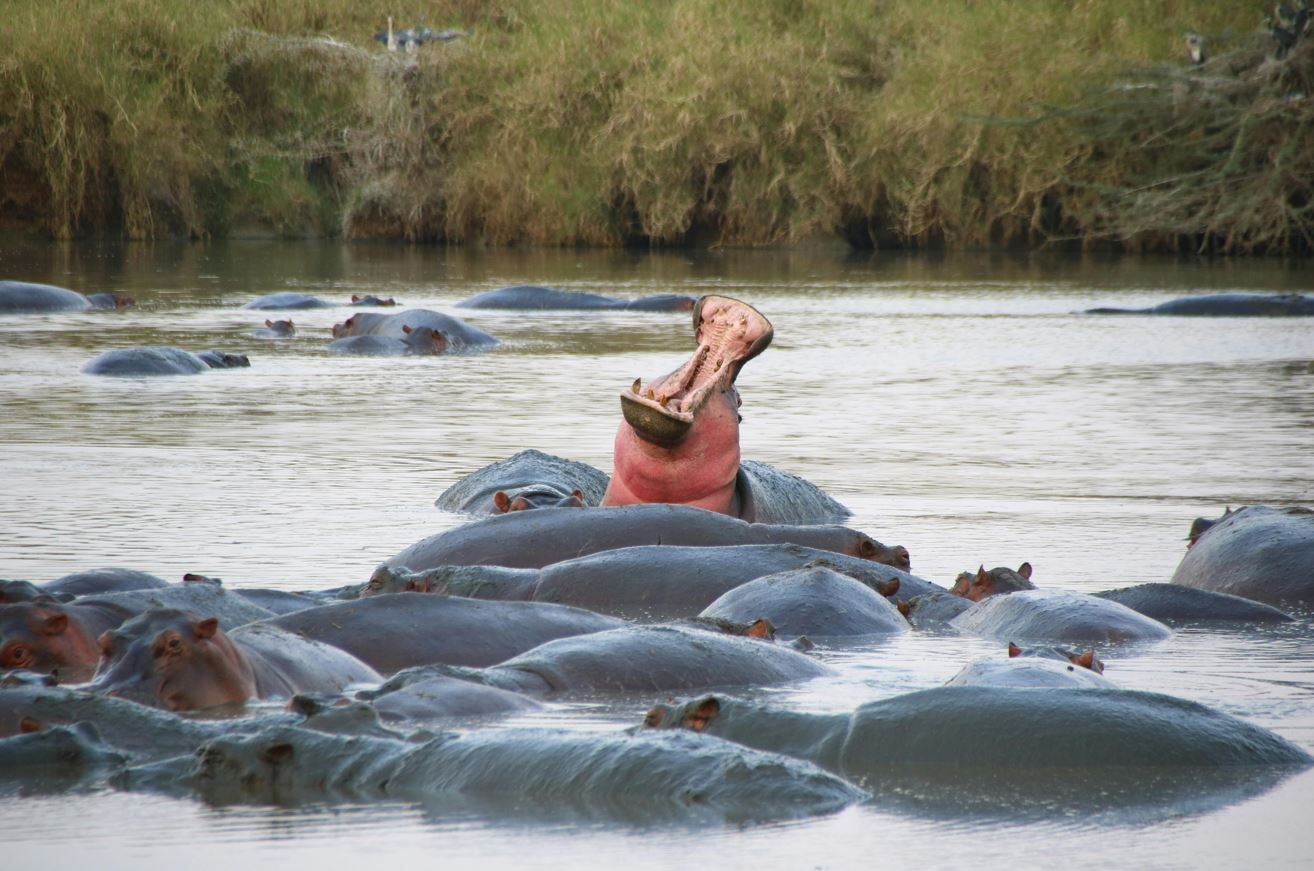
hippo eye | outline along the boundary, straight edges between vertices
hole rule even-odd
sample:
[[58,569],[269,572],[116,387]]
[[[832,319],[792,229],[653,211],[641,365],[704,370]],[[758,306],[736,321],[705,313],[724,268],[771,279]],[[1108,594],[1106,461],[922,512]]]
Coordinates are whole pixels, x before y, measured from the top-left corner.
[[5,651],[5,660],[7,665],[23,665],[28,659],[29,655],[29,651],[25,648],[21,646],[14,646]]

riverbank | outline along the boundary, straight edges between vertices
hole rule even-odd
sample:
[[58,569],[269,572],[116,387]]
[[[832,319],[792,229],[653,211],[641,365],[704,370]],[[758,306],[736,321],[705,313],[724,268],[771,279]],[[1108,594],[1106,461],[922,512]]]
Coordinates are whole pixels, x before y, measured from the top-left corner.
[[[479,245],[760,246],[839,240],[856,247],[1116,246],[1133,249],[1308,254],[1312,238],[1314,38],[1277,59],[1259,5],[1221,8],[1158,0],[1092,3],[916,2],[681,2],[637,5],[613,0],[405,3],[359,0],[311,2],[136,0],[121,2],[13,0],[0,34],[0,228],[66,238],[105,233],[135,238],[249,236],[383,238]],[[395,54],[373,39],[390,14],[399,30],[422,24],[462,34]],[[1197,67],[1187,59],[1183,33],[1206,33],[1212,59]]]

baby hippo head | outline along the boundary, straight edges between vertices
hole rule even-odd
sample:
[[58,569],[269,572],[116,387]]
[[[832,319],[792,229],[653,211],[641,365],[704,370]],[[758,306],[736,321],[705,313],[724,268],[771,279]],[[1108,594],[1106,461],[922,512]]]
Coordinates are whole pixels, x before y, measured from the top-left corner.
[[1033,568],[1029,562],[1025,562],[1015,571],[1005,567],[997,567],[986,572],[982,565],[975,574],[968,572],[960,573],[951,589],[953,594],[978,602],[992,595],[1035,589],[1030,580]]
[[100,636],[101,660],[90,688],[95,691],[174,711],[192,710],[242,702],[257,695],[256,683],[250,663],[237,646],[220,631],[217,617],[202,618],[190,612],[156,607]]

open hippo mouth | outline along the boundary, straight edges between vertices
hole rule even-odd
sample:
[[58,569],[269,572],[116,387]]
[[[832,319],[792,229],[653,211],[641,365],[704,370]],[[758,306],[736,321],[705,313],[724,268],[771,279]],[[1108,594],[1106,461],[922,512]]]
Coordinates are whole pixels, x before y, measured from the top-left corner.
[[688,434],[697,412],[710,395],[733,384],[742,366],[769,346],[773,336],[773,327],[766,317],[748,304],[724,296],[703,296],[693,307],[693,321],[697,348],[686,364],[674,372],[651,381],[645,388],[637,379],[630,389],[620,394],[623,417],[641,438],[664,447],[675,446]]

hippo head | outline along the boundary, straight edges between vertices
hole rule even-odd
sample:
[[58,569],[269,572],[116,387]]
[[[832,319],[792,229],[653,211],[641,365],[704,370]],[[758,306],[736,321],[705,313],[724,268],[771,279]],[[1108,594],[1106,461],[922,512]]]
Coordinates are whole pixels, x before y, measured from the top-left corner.
[[55,597],[28,581],[14,580],[0,580],[0,604],[10,604],[24,602],[51,602],[56,601]]
[[100,637],[101,661],[90,690],[176,711],[191,710],[245,701],[257,695],[255,676],[248,660],[220,630],[217,617],[203,618],[177,609],[157,608],[147,611]]
[[493,498],[493,513],[502,514],[511,512],[551,507],[562,507],[581,508],[585,507],[584,495],[581,489],[575,488],[567,494],[561,489],[547,484],[536,484],[517,490],[513,496],[502,490],[495,491]]
[[449,343],[448,335],[445,331],[435,330],[428,326],[412,327],[403,323],[402,328],[404,336],[403,340],[412,353],[424,355],[436,355],[443,354],[448,349]]
[[1188,549],[1194,545],[1205,533],[1235,513],[1228,505],[1222,516],[1214,519],[1199,517],[1193,521],[1188,534]]
[[741,401],[734,383],[743,365],[766,349],[774,335],[772,325],[759,311],[741,301],[719,296],[704,296],[694,306],[693,321],[697,349],[682,367],[643,386],[641,378],[620,395],[623,418],[618,428],[613,455],[614,471],[603,504],[614,505],[662,502],[691,505],[730,514],[736,513],[734,486],[739,472],[739,409]]
[[412,573],[408,567],[391,567],[385,564],[377,567],[359,594],[361,598],[404,592],[429,593],[435,590],[434,578],[428,573]]
[[98,658],[94,640],[63,604],[52,601],[32,601],[20,603],[0,605],[0,670],[21,669],[34,672],[56,674],[63,682],[78,682],[91,676]]
[[1032,573],[1032,567],[1029,562],[1024,562],[1016,571],[1001,566],[987,571],[981,566],[977,573],[963,572],[957,578],[951,590],[953,594],[977,602],[993,595],[1025,590],[1036,589],[1030,580]]
[[276,321],[268,319],[265,320],[265,327],[274,334],[280,336],[290,336],[295,333],[295,329],[293,321],[289,319]]
[[1063,648],[1053,647],[1022,648],[1009,641],[1008,652],[1010,658],[1023,657],[1032,657],[1045,658],[1068,662],[1072,665],[1088,669],[1102,675],[1105,666],[1103,661],[1098,659],[1093,648],[1080,652]]
[[678,706],[656,705],[646,713],[643,726],[647,728],[669,729],[678,728],[702,733],[721,712],[721,702],[714,696],[708,696]]
[[354,305],[365,305],[385,307],[391,307],[397,305],[396,299],[392,298],[383,299],[373,294],[362,295],[353,294],[350,302]]

